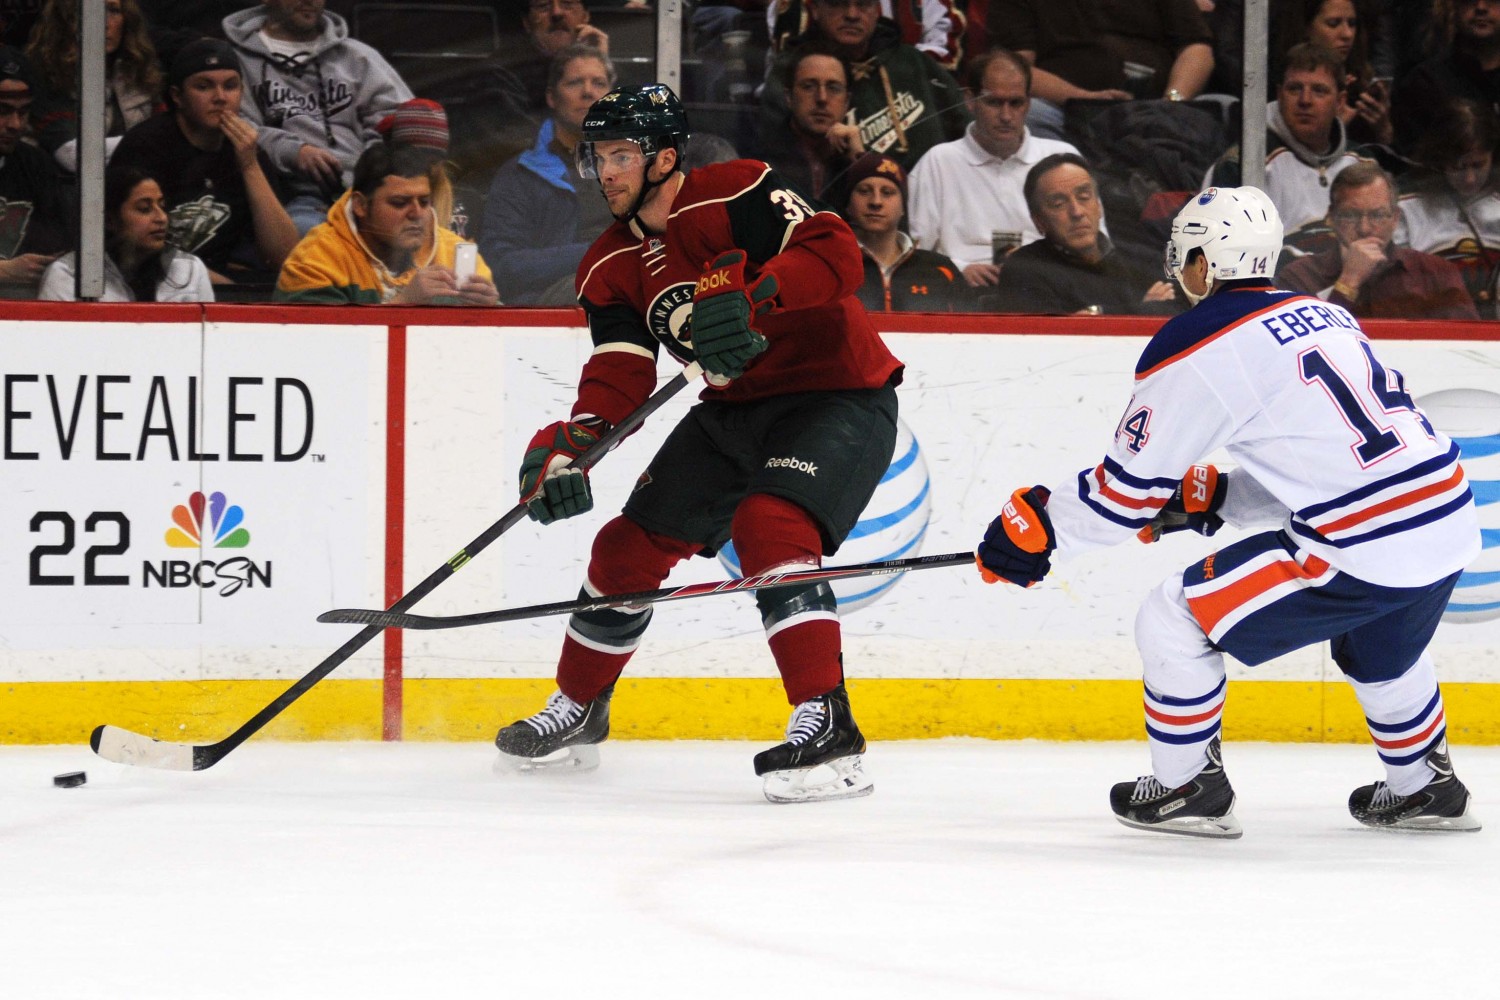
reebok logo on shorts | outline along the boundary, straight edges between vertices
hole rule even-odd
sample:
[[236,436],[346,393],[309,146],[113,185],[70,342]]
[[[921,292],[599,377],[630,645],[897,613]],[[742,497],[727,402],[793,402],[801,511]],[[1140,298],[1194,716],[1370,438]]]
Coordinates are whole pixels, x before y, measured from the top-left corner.
[[764,467],[768,469],[785,468],[806,473],[814,478],[817,474],[817,467],[814,463],[800,460],[794,457],[770,458]]

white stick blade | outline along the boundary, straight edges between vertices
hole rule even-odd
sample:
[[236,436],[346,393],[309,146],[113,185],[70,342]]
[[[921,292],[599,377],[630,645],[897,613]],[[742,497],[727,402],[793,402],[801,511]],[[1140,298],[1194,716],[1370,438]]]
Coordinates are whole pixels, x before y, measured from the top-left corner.
[[187,744],[164,742],[116,727],[105,725],[97,728],[90,741],[93,749],[100,758],[120,764],[183,771],[194,771],[194,746]]

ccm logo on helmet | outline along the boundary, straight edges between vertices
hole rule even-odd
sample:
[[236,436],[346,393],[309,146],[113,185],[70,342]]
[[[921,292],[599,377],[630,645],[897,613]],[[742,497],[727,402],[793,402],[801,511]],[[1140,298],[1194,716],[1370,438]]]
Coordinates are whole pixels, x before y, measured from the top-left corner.
[[723,268],[717,271],[700,276],[696,284],[696,293],[699,294],[721,288],[731,283],[731,279],[728,268]]
[[817,467],[814,463],[797,459],[793,457],[785,458],[771,458],[765,463],[765,468],[785,468],[806,473],[814,478],[817,474]]

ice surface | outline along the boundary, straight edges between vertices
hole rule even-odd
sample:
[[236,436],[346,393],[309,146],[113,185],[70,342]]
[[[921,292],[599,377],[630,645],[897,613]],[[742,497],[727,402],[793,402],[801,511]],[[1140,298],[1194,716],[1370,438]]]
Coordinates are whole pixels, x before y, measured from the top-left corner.
[[[1476,834],[1389,834],[1358,828],[1344,809],[1349,790],[1381,775],[1372,750],[1354,745],[1226,745],[1245,838],[1221,843],[1127,831],[1106,806],[1107,787],[1145,769],[1145,744],[1058,744],[945,740],[874,745],[866,761],[877,785],[871,798],[779,807],[762,800],[748,743],[608,743],[596,773],[496,777],[488,744],[247,744],[206,773],[153,772],[105,763],[81,747],[0,747],[0,996],[11,998],[453,998],[460,997],[843,998],[1340,998],[1500,995],[1495,929],[1500,915],[1500,748],[1454,747],[1454,762],[1490,829]],[[85,768],[90,781],[79,789],[54,789],[51,775]]]

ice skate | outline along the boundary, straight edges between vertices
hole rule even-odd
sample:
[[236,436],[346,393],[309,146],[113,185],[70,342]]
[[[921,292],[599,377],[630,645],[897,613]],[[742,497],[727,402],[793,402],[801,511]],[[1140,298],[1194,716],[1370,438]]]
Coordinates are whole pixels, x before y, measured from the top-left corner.
[[614,685],[610,684],[594,699],[586,704],[578,704],[559,690],[553,693],[542,711],[500,729],[495,741],[501,756],[494,766],[497,772],[531,772],[545,770],[573,770],[584,772],[596,769],[599,763],[598,744],[603,742],[609,735],[609,711]]
[[1120,823],[1134,828],[1182,835],[1231,839],[1242,836],[1242,826],[1232,814],[1235,796],[1224,772],[1219,739],[1215,737],[1207,746],[1209,765],[1189,782],[1177,788],[1168,789],[1153,776],[1143,776],[1135,781],[1115,784],[1110,793],[1111,807]]
[[1352,817],[1368,827],[1386,830],[1444,831],[1479,831],[1482,825],[1470,811],[1470,795],[1465,785],[1457,779],[1444,741],[1430,750],[1425,762],[1435,775],[1425,787],[1409,795],[1396,795],[1383,780],[1357,788],[1350,796],[1348,806]]
[[852,717],[845,688],[842,683],[831,691],[795,706],[788,724],[786,741],[757,754],[754,759],[755,774],[764,777],[763,792],[770,802],[781,804],[858,797],[873,793],[873,781],[863,772],[862,757],[866,744]]

